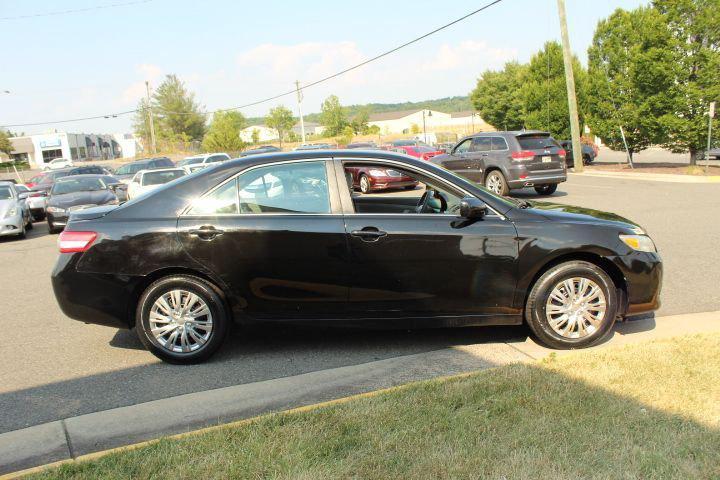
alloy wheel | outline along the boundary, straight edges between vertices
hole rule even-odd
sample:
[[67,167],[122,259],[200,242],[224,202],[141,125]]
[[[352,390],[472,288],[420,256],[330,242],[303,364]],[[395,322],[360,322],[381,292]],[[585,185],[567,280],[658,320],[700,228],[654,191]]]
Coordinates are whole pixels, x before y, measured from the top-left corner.
[[486,183],[486,187],[493,192],[499,195],[502,189],[501,179],[495,174],[491,174],[488,178]]
[[551,292],[546,303],[545,312],[548,323],[555,333],[565,338],[576,339],[591,335],[599,329],[605,317],[607,307],[605,294],[598,284],[589,278],[581,277],[574,277],[558,282]]
[[370,189],[369,181],[367,177],[363,175],[360,179],[360,188],[362,193],[367,193]]
[[178,354],[195,352],[203,348],[208,342],[213,332],[213,321],[212,314],[206,302],[199,296],[187,290],[176,289],[165,293],[158,298],[151,307],[149,315],[149,323],[150,331],[157,343],[167,350]]

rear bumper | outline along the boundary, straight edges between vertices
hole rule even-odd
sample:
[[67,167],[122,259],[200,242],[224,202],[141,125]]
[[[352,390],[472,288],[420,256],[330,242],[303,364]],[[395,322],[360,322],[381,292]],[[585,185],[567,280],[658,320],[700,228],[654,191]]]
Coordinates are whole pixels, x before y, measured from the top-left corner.
[[[567,181],[567,176],[565,173],[548,175],[549,174],[527,173],[523,173],[523,174],[514,179],[509,179],[508,182],[509,187],[513,189],[536,186],[538,185],[557,184]],[[524,179],[519,177],[524,176]]]
[[64,314],[73,319],[89,323],[127,329],[132,327],[134,308],[133,303],[135,289],[142,277],[104,274],[81,273],[76,271],[76,264],[81,254],[60,254],[51,275],[52,286],[57,301]]

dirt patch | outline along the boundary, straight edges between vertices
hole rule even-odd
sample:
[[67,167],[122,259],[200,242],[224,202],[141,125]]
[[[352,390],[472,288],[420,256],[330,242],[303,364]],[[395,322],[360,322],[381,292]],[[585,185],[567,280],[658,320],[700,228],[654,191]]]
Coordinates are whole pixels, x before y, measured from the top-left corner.
[[686,164],[666,163],[661,162],[651,163],[644,163],[636,163],[634,169],[627,165],[620,164],[597,164],[586,166],[584,171],[591,172],[609,172],[638,173],[669,174],[699,176],[713,176],[720,175],[720,165],[710,165],[707,171],[704,164],[695,166],[690,166]]

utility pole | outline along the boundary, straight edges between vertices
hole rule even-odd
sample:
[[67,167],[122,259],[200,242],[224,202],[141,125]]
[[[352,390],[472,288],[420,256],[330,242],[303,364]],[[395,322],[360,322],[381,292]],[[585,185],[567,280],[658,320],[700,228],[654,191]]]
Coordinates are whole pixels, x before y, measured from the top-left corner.
[[583,172],[582,148],[580,140],[580,131],[577,106],[574,77],[572,67],[572,58],[567,27],[565,4],[565,0],[557,0],[560,26],[563,50],[564,66],[568,99],[569,114],[574,165],[575,172]]
[[296,80],[295,84],[296,86],[297,97],[298,111],[300,120],[302,144],[304,145],[306,142],[306,136],[303,116],[302,112],[301,105],[303,99],[303,95],[299,85],[299,80]]
[[155,134],[154,129],[154,122],[152,108],[150,98],[150,92],[149,81],[145,81],[146,87],[146,97],[149,121],[151,140],[151,146],[153,154],[157,153],[156,146]]
[[712,129],[712,121],[715,115],[716,102],[714,101],[710,103],[708,114],[709,119],[707,144],[706,155],[705,173],[707,173],[709,168],[710,151],[711,147]]

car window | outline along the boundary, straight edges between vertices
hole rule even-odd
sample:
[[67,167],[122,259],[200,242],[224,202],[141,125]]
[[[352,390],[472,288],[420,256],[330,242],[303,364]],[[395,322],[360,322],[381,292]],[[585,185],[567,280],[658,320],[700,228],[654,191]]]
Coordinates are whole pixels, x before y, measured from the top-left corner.
[[27,186],[23,185],[15,185],[15,188],[18,193],[25,192],[29,191],[30,190]]
[[5,185],[1,185],[3,186],[0,186],[0,200],[5,200],[14,198],[13,197],[13,195],[11,187]]
[[472,141],[471,151],[478,152],[485,152],[491,150],[491,137],[474,137]]
[[493,151],[497,151],[508,150],[508,145],[506,141],[503,137],[492,137],[491,140],[491,150]]
[[[349,163],[345,165],[346,178],[349,186],[354,207],[356,213],[394,214],[411,214],[424,213],[457,214],[463,194],[444,183],[413,171],[391,166],[384,166],[380,164],[363,164]],[[369,179],[374,188],[363,194],[363,189],[361,184],[363,176]],[[426,208],[422,209],[417,208],[426,200]],[[430,197],[425,199],[426,191]]]
[[517,137],[517,140],[522,150],[538,150],[555,147],[559,147],[556,141],[551,137],[547,135],[526,135]]
[[313,161],[273,165],[254,169],[241,175],[238,180],[240,212],[244,214],[273,213],[330,213],[330,204],[326,170],[324,161]]
[[466,139],[458,145],[455,149],[453,153],[458,154],[465,153],[469,151],[471,145],[472,139]]
[[237,179],[233,179],[201,198],[194,202],[188,214],[197,215],[208,215],[231,214],[238,214],[238,203]]
[[171,171],[152,171],[144,173],[142,179],[142,186],[157,185],[164,184],[181,177],[186,175],[186,172],[183,170],[175,170]]
[[69,177],[68,179],[55,183],[52,189],[52,195],[58,195],[83,191],[98,191],[106,188],[102,181],[97,178]]

